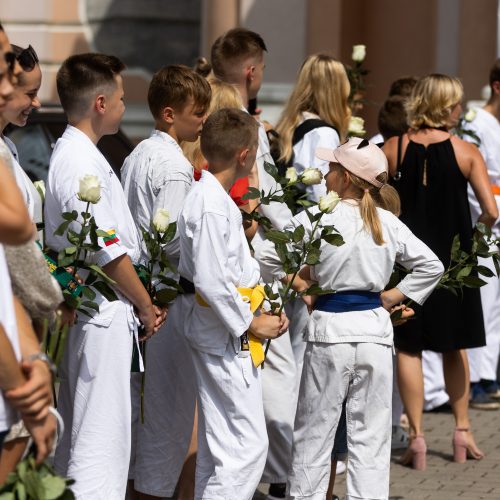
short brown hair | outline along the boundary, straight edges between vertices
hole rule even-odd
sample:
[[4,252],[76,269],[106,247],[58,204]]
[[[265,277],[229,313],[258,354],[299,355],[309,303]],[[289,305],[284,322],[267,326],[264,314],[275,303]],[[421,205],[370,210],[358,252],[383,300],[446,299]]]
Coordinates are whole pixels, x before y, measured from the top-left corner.
[[403,76],[392,82],[389,92],[389,96],[396,96],[409,97],[414,87],[418,81],[417,77],[411,76]]
[[499,83],[500,81],[500,59],[497,59],[492,67],[490,71],[489,77],[489,81],[490,87],[492,87],[494,82],[498,81]]
[[391,137],[402,135],[408,130],[407,115],[405,107],[406,99],[399,95],[395,95],[388,98],[384,103],[378,114],[378,128],[385,141]]
[[230,108],[223,108],[211,114],[207,119],[203,127],[200,139],[201,149],[203,155],[209,163],[215,161],[230,161],[240,150],[257,144],[258,140],[258,124],[256,120],[246,112],[242,110]]
[[212,46],[211,53],[211,59],[212,69],[216,77],[223,80],[227,80],[233,69],[246,59],[250,57],[260,57],[267,48],[261,36],[255,32],[242,28],[235,28],[230,30],[218,38]]
[[102,92],[106,92],[116,87],[116,76],[120,74],[125,68],[124,63],[115,56],[96,53],[85,53],[71,56],[65,60],[57,73],[57,89],[62,107],[68,115],[78,115],[84,113],[89,106],[95,94]]
[[148,94],[148,102],[151,113],[155,119],[159,119],[164,108],[168,106],[178,110],[183,110],[190,97],[194,100],[194,105],[204,111],[208,109],[211,97],[211,91],[210,86],[204,78],[188,67],[183,65],[171,65],[163,68],[155,73],[150,84]]

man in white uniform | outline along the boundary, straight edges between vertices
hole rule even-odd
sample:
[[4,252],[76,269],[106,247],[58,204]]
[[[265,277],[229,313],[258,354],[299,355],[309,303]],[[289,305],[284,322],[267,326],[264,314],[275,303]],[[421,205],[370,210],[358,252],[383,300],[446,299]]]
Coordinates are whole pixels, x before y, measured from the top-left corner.
[[[479,409],[499,409],[500,390],[497,379],[497,372],[500,350],[500,280],[495,276],[488,278],[481,276],[488,284],[480,288],[486,336],[486,346],[468,350],[471,385],[471,407]],[[491,91],[491,97],[483,108],[477,109],[475,118],[467,125],[477,136],[481,141],[479,147],[486,163],[492,190],[499,209],[500,207],[500,60],[499,58],[491,69],[489,79]],[[473,222],[476,222],[480,214],[480,208],[477,200],[469,185],[469,200]],[[496,237],[500,236],[500,224],[498,220],[491,230]],[[480,263],[494,270],[491,260],[480,259]],[[465,136],[466,139],[471,140],[470,136]]]
[[[287,473],[291,458],[292,432],[295,412],[298,385],[289,382],[300,376],[300,370],[305,344],[302,340],[300,331],[296,327],[297,341],[287,333],[271,343],[266,362],[266,369],[262,372],[264,408],[269,439],[269,449],[267,461],[262,481],[271,483],[270,495],[278,498],[284,495],[287,478]],[[254,32],[241,28],[234,28],[217,39],[212,47],[211,58],[214,74],[220,79],[234,85],[240,93],[244,106],[248,106],[248,101],[256,97],[262,84],[264,68],[264,53],[267,49],[262,37]],[[259,180],[259,188],[266,193],[277,188],[276,180],[264,170],[264,162],[273,163],[268,140],[263,124],[259,128],[259,140],[256,160]],[[274,228],[282,230],[293,216],[285,204],[273,202],[269,205],[260,205],[259,212],[270,220]],[[297,307],[297,317],[289,317],[292,325],[306,324],[299,321],[306,313],[305,308]],[[255,250],[264,240],[263,230],[260,226],[251,244]]]
[[[260,279],[259,265],[252,257],[244,232],[241,213],[227,193],[237,179],[248,175],[254,163],[257,150],[257,123],[246,113],[239,110],[222,109],[210,115],[205,123],[201,137],[201,150],[208,163],[209,172],[204,171],[201,178],[188,195],[179,218],[180,254],[179,273],[194,284],[196,296],[192,310],[186,319],[185,333],[190,344],[197,377],[199,396],[199,431],[195,499],[226,499],[251,500],[261,478],[265,463],[268,445],[262,401],[260,372],[251,347],[258,347],[263,356],[262,345],[246,341],[248,332],[259,339],[274,338],[285,331],[288,323],[285,316],[279,317],[265,314],[253,317],[252,309],[254,288]],[[250,303],[244,299],[242,287],[246,288]]]
[[[123,500],[125,493],[130,452],[131,429],[130,374],[132,346],[137,330],[137,316],[144,325],[146,338],[159,329],[165,314],[155,310],[131,263],[140,257],[137,232],[120,183],[109,164],[95,146],[102,136],[117,132],[124,109],[121,72],[125,65],[116,57],[99,54],[81,54],[67,58],[56,75],[58,92],[69,123],[62,137],[57,141],[51,160],[47,184],[45,210],[46,240],[49,247],[58,252],[69,245],[65,235],[59,236],[53,233],[63,221],[61,213],[74,210],[81,213],[87,205],[78,199],[79,181],[86,174],[97,176],[101,184],[101,199],[88,207],[99,228],[110,235],[103,240],[99,238],[101,249],[92,256],[92,262],[98,265],[115,281],[118,300],[111,302],[98,293],[95,299],[100,311],[90,319],[79,314],[78,322],[70,331],[60,372],[59,410],[64,419],[66,431],[56,451],[55,466],[59,473],[76,479],[72,489],[79,500]],[[74,223],[70,227],[78,232],[80,224]]]
[[[184,156],[179,145],[181,141],[194,141],[199,136],[210,100],[211,91],[207,80],[185,66],[167,66],[154,75],[149,88],[148,99],[150,110],[155,120],[155,129],[150,136],[139,144],[125,161],[122,171],[122,185],[139,232],[141,228],[148,229],[157,209],[168,209],[171,223],[175,221],[193,182],[193,167]],[[192,433],[196,398],[196,383],[189,350],[182,329],[185,318],[184,297],[178,297],[170,308],[168,320],[161,332],[147,343],[147,359],[144,402],[145,408],[144,425],[137,420],[132,423],[135,436],[135,458],[133,452],[129,477],[134,479],[134,487],[137,492],[160,498],[173,496],[189,445]],[[163,250],[172,265],[179,266],[179,239],[177,235]],[[140,404],[140,394],[132,388],[132,408]],[[143,244],[141,262],[145,263],[148,259],[147,250]]]

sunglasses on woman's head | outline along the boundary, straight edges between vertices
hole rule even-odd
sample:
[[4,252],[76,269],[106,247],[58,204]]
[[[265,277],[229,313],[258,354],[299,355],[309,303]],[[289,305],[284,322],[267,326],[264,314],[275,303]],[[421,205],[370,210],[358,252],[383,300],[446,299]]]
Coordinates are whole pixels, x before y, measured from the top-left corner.
[[17,59],[23,70],[23,71],[28,72],[32,71],[37,63],[40,61],[35,51],[31,45],[29,45],[28,48],[22,50],[17,57]]
[[15,53],[11,51],[9,52],[5,52],[4,55],[5,63],[6,61],[8,68],[8,72],[13,73],[15,65],[16,59]]

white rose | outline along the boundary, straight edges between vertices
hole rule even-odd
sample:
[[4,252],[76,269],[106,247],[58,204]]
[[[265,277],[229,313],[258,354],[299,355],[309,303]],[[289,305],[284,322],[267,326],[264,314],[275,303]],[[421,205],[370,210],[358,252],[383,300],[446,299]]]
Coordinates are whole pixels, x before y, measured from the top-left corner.
[[290,167],[286,170],[285,177],[289,183],[294,183],[298,181],[298,175],[296,170],[294,167]]
[[321,172],[318,168],[306,168],[303,173],[300,180],[303,184],[307,185],[311,185],[320,184],[322,179],[323,179],[323,176]]
[[167,209],[159,208],[155,214],[152,223],[154,228],[160,233],[164,233],[168,228],[170,221],[170,215]]
[[360,117],[352,116],[349,123],[348,130],[349,135],[353,136],[360,137],[364,136],[366,134],[366,130],[364,128],[364,119]]
[[43,203],[44,199],[45,201],[46,189],[45,184],[43,180],[33,182],[34,186],[38,192]]
[[78,199],[84,202],[89,202],[95,204],[100,201],[101,195],[101,186],[100,181],[98,177],[93,175],[86,175],[80,179],[79,186],[79,191],[77,194]]
[[470,122],[472,122],[475,118],[477,114],[477,111],[474,109],[469,109],[465,115],[464,116],[465,121]]
[[334,191],[330,191],[326,196],[320,196],[319,203],[319,208],[321,212],[327,213],[331,213],[335,207],[341,200],[338,194]]
[[355,45],[353,46],[352,55],[352,60],[355,62],[361,62],[365,59],[366,55],[366,46],[364,45]]

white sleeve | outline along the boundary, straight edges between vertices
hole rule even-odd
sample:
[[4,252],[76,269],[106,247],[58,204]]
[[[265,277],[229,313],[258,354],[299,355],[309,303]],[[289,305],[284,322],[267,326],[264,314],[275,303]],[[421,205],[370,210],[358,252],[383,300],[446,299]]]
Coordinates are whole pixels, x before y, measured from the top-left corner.
[[439,259],[430,248],[413,234],[405,225],[401,223],[398,238],[399,247],[396,256],[396,262],[412,272],[405,277],[396,287],[406,296],[418,304],[422,305],[437,285],[444,271],[444,267]]
[[244,302],[240,294],[228,275],[228,254],[225,235],[229,228],[229,221],[225,216],[209,212],[204,214],[193,230],[193,237],[192,242],[194,269],[193,282],[196,290],[209,305],[227,329],[234,337],[238,338],[247,331],[253,319],[253,314],[250,310],[248,303]]
[[[259,126],[259,146],[256,160],[257,164],[259,180],[259,189],[263,190],[266,194],[280,187],[273,177],[265,171],[264,164],[266,162],[274,164],[273,160],[270,153],[268,140],[264,130],[263,126]],[[292,214],[288,207],[285,203],[272,202],[268,205],[261,205],[259,209],[260,213],[270,219],[272,226],[276,229],[281,230],[291,221]]]
[[[153,188],[155,192],[156,196],[153,207],[152,218],[158,209],[163,208],[169,211],[170,218],[170,222],[176,222],[185,199],[191,188],[192,182],[192,177],[182,170],[170,169],[168,175],[164,175],[160,180],[155,180]],[[165,246],[165,252],[169,258],[178,258],[180,251],[178,231],[173,239]]]

